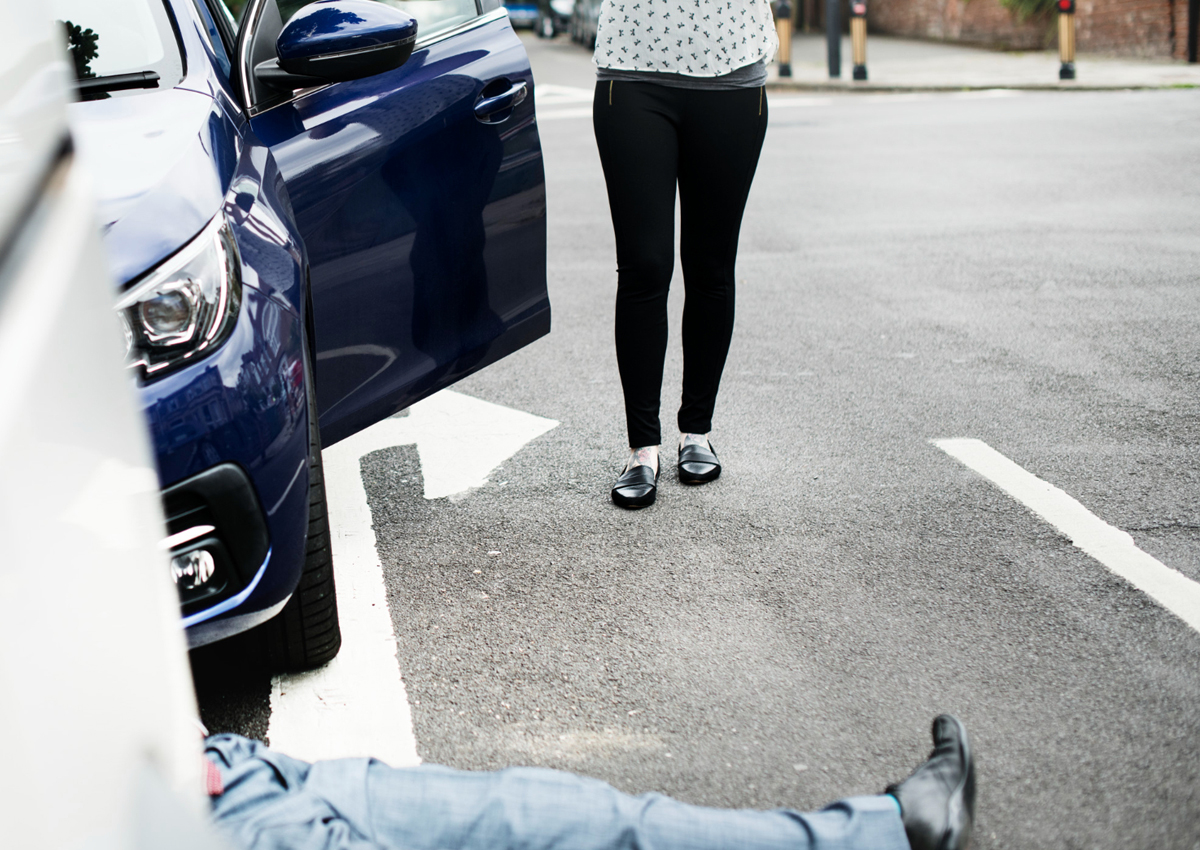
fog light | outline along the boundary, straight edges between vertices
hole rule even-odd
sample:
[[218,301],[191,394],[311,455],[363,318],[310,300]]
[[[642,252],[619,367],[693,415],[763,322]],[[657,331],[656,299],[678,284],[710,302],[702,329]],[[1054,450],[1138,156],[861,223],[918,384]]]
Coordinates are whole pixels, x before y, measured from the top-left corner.
[[211,579],[215,571],[215,562],[211,553],[205,549],[198,549],[172,557],[171,569],[172,577],[176,585],[182,589],[189,590],[202,586]]

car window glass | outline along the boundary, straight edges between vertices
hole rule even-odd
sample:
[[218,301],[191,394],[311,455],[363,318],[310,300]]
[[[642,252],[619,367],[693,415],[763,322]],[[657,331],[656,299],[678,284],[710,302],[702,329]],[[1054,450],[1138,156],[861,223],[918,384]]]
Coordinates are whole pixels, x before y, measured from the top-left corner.
[[211,15],[203,0],[194,0],[194,4],[203,24],[208,41],[212,49],[217,63],[227,78],[231,75],[231,64],[227,50],[217,23]]
[[413,16],[418,22],[418,38],[427,37],[470,20],[478,14],[475,0],[378,0]]
[[78,79],[98,78],[153,70],[159,75],[159,88],[173,86],[182,79],[182,58],[174,31],[161,0],[53,0],[52,7],[56,17],[66,25],[68,44]]
[[[422,39],[470,20],[478,15],[477,0],[375,0],[385,3],[410,15],[418,21],[418,38]],[[279,11],[285,22],[300,9],[307,5],[312,0],[278,0]]]
[[215,0],[215,5],[219,6],[224,13],[234,32],[236,33],[241,22],[242,16],[248,0]]

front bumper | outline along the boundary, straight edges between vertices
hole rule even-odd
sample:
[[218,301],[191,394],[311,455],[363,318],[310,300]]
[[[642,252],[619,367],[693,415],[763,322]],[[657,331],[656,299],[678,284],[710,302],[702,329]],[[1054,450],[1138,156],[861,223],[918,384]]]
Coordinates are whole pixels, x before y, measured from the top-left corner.
[[157,455],[173,556],[208,546],[214,568],[211,580],[180,595],[190,646],[200,646],[246,630],[276,615],[296,588],[303,566],[308,517],[308,454],[307,399],[304,383],[302,323],[298,315],[275,300],[247,286],[237,326],[222,348],[206,359],[140,388]]

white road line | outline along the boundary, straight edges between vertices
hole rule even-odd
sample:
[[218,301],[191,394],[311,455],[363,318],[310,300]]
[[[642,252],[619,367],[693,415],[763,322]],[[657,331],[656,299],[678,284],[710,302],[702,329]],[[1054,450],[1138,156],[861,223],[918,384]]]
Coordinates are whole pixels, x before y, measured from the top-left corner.
[[1152,598],[1200,633],[1200,584],[1163,564],[1137,547],[1129,534],[1101,520],[1068,494],[1028,472],[983,442],[975,439],[943,439],[930,442],[995,484],[1064,534],[1076,546]]
[[1025,92],[1021,90],[1000,88],[992,88],[990,89],[981,89],[965,91],[953,92],[948,95],[952,98],[959,99],[971,100],[980,99],[998,99],[1018,97],[1024,96]]
[[826,106],[832,104],[832,98],[825,97],[783,96],[775,95],[768,98],[769,111],[781,108],[800,107],[809,107]]
[[371,514],[361,474],[361,457],[382,449],[416,442],[422,466],[426,498],[457,497],[485,483],[487,474],[530,441],[559,423],[445,390],[411,407],[407,416],[385,420],[322,452],[343,643],[339,655],[325,667],[305,674],[276,677],[272,682],[268,736],[272,747],[295,757],[310,760],[371,755],[395,766],[419,764],[409,704],[402,675]]
[[590,118],[592,114],[592,106],[585,107],[550,110],[539,110],[537,113],[537,120],[539,123],[553,120],[573,118]]
[[[590,118],[592,114],[591,100],[593,96],[590,91],[562,86],[544,85],[538,88],[537,105],[537,118],[539,122],[579,118]],[[832,103],[832,97],[782,96],[772,96],[770,103],[770,109],[826,106]],[[569,104],[586,102],[590,105],[585,107],[568,105]]]
[[594,96],[594,88],[575,87],[543,83],[535,86],[535,99],[539,109],[544,105],[567,103],[591,103]]

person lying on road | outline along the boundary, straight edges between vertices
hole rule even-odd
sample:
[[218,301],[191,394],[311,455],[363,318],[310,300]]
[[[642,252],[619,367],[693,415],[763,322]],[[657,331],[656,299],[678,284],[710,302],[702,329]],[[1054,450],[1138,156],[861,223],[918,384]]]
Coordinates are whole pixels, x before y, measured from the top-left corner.
[[306,763],[269,750],[262,744],[231,734],[206,738],[209,792],[216,821],[236,846],[250,850],[517,850],[636,850],[702,850],[792,848],[859,850],[964,850],[969,844],[975,804],[974,764],[966,730],[956,717],[941,714],[932,722],[933,749],[928,760],[882,795],[847,798],[816,812],[729,810],[689,805],[659,794],[627,795],[598,780],[542,768],[510,768],[493,772],[471,772],[430,765],[396,769],[372,759],[344,759]]

